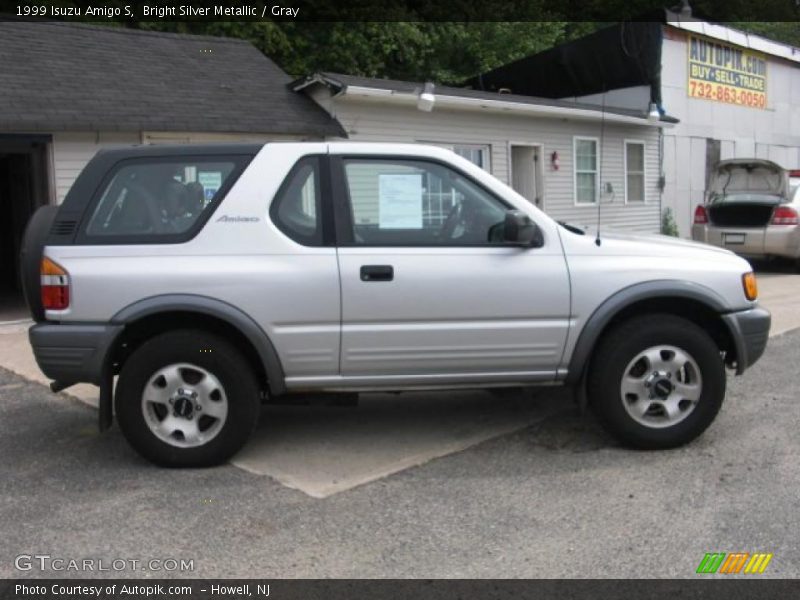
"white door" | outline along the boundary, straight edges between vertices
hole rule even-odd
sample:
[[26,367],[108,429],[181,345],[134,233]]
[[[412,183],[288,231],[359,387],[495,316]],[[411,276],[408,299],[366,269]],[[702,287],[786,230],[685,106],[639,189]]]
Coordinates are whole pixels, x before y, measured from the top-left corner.
[[565,343],[569,312],[569,288],[565,262],[557,239],[550,239],[540,248],[511,247],[502,241],[502,225],[509,206],[468,178],[439,163],[414,159],[344,158],[341,169],[347,198],[338,208],[353,213],[348,220],[351,240],[340,240],[338,251],[342,294],[341,374],[345,377],[432,383],[472,379],[479,381],[547,379],[554,376]]
[[540,147],[529,145],[511,145],[511,162],[512,188],[540,209],[544,209],[542,201],[542,185]]

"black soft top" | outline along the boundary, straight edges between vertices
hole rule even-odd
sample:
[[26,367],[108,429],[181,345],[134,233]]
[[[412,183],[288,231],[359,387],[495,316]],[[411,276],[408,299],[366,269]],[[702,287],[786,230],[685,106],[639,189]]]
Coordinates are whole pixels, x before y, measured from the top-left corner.
[[88,163],[76,179],[62,203],[46,241],[46,245],[68,245],[73,243],[81,221],[87,209],[108,173],[121,161],[142,158],[198,157],[199,156],[240,156],[250,160],[264,147],[264,143],[223,143],[219,144],[143,145],[101,149]]

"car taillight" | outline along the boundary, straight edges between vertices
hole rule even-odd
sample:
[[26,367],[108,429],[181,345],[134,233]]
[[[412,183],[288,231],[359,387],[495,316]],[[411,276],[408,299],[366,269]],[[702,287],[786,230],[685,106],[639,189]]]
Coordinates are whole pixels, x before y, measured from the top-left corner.
[[797,225],[800,223],[800,219],[796,210],[787,206],[779,206],[774,210],[771,223],[774,225]]
[[40,273],[42,305],[45,310],[63,310],[68,308],[70,299],[69,280],[69,275],[65,269],[45,256],[41,262]]
[[703,205],[698,205],[695,210],[694,217],[694,224],[708,224],[708,218],[706,210]]

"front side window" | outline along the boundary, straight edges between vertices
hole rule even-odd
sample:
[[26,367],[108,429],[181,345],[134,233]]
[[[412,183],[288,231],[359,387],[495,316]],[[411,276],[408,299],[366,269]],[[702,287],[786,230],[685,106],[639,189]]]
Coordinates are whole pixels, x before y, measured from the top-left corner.
[[644,142],[625,142],[626,201],[627,202],[645,202],[645,197]]
[[159,159],[130,161],[119,166],[103,190],[86,229],[87,236],[114,238],[130,236],[160,238],[185,234],[217,203],[237,168],[237,159],[209,158],[170,160]]
[[381,246],[385,245],[454,246],[502,243],[502,228],[507,207],[498,199],[459,173],[443,165],[425,161],[394,159],[344,159],[344,169],[353,223],[352,237],[356,245]]
[[575,138],[574,143],[575,193],[575,201],[579,204],[595,203],[598,198],[598,141],[593,138]]

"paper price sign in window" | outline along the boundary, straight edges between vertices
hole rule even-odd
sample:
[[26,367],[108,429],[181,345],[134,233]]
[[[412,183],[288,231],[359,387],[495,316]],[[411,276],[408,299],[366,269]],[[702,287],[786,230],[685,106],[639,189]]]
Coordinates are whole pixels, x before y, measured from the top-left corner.
[[423,190],[421,174],[379,174],[379,229],[423,229]]

